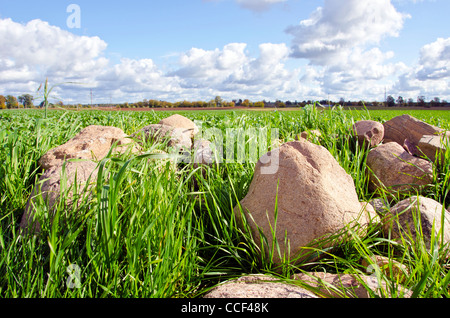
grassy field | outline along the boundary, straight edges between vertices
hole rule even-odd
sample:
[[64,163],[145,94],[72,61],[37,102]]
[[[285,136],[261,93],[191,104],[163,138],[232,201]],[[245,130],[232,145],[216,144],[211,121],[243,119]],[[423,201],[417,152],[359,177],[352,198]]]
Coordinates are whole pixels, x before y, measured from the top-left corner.
[[[335,273],[367,274],[359,262],[362,257],[374,254],[389,256],[407,266],[409,274],[404,285],[413,291],[414,297],[437,298],[449,296],[450,264],[446,259],[447,247],[432,246],[431,250],[425,249],[423,240],[401,245],[382,237],[376,224],[369,225],[365,237],[348,241],[318,261],[295,265],[285,264],[280,271],[252,240],[248,231],[237,226],[232,213],[233,208],[246,194],[253,176],[254,162],[214,165],[203,174],[189,163],[177,170],[161,169],[149,154],[139,155],[125,154],[105,158],[100,166],[103,173],[92,196],[84,200],[82,206],[65,208],[66,195],[62,195],[55,214],[66,223],[48,222],[50,214],[42,201],[36,208],[43,227],[40,236],[20,236],[18,225],[28,198],[41,173],[38,159],[50,149],[66,142],[87,125],[116,126],[129,134],[171,115],[172,111],[145,112],[65,111],[50,110],[46,120],[42,110],[17,110],[0,112],[0,284],[0,296],[5,298],[20,297],[70,298],[74,297],[145,298],[200,297],[217,283],[243,274],[267,273],[294,284],[290,275],[305,271],[325,271]],[[369,201],[373,194],[369,192],[365,162],[367,151],[356,149],[348,137],[353,122],[362,119],[370,119],[382,122],[405,113],[450,131],[450,111],[345,111],[338,109],[319,111],[308,106],[305,110],[285,111],[211,111],[177,112],[201,123],[204,128],[217,128],[224,132],[227,128],[278,128],[282,142],[292,141],[303,130],[319,129],[324,137],[318,143],[326,147],[355,181],[357,193],[361,201]],[[449,206],[449,184],[450,156],[447,150],[444,168],[435,172],[435,184],[423,194]],[[392,293],[397,296],[396,276],[377,273],[377,277],[385,282]],[[145,149],[148,153],[161,148],[160,144],[147,144]]]

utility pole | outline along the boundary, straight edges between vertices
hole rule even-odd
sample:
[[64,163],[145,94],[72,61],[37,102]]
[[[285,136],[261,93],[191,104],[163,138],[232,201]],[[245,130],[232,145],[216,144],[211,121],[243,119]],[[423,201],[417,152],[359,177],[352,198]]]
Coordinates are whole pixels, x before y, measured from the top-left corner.
[[93,104],[93,96],[92,89],[90,89],[90,93],[91,103],[91,108]]

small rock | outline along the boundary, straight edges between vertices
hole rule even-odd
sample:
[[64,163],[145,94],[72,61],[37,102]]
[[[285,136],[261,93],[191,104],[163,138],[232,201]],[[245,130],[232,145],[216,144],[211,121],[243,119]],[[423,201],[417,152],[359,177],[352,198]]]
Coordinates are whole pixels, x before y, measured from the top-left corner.
[[308,131],[303,131],[300,135],[296,135],[295,138],[296,141],[300,140],[300,138],[305,139],[309,141],[313,141],[313,140],[321,137],[322,136],[320,131],[318,130],[312,130]]
[[438,160],[439,165],[442,165],[444,162],[445,154],[447,145],[449,145],[449,139],[445,140],[443,136],[429,135],[424,135],[420,140],[417,146],[418,150],[418,155],[426,158],[430,160],[434,163]]
[[251,275],[247,276],[244,276],[217,286],[204,296],[204,298],[284,298],[319,298],[312,293],[312,292],[292,284],[277,282],[277,279],[264,275]]
[[369,147],[373,147],[381,143],[384,137],[384,128],[383,124],[375,121],[367,120],[357,121],[353,126],[353,131],[358,140],[359,145],[363,145],[365,144],[369,146]]
[[369,202],[373,207],[377,214],[381,215],[385,215],[388,210],[389,212],[389,202],[386,201],[380,198],[375,198]]
[[[450,240],[450,213],[438,202],[432,199],[420,196],[414,196],[401,201],[392,207],[387,217],[383,219],[383,231],[387,237],[390,233],[392,239],[399,239],[402,237],[406,239],[410,238],[415,241],[417,235],[416,226],[420,218],[421,234],[428,249],[433,235],[440,241],[441,235],[438,234],[442,227],[444,227],[444,242],[439,242],[446,245]],[[442,225],[442,213],[444,213],[444,222]],[[433,232],[434,225],[434,234]]]
[[[293,279],[299,280],[311,287],[317,289],[316,294],[322,297],[329,298],[341,298],[345,297],[352,298],[371,298],[371,292],[372,292],[381,297],[390,297],[390,290],[383,280],[379,282],[376,276],[361,275],[357,276],[348,274],[336,274],[321,272],[312,272],[310,273],[303,273],[294,275]],[[412,294],[411,291],[399,286],[400,288],[399,295],[403,294],[405,298],[409,298]]]
[[183,116],[178,114],[175,114],[171,116],[164,119],[159,122],[159,124],[163,125],[172,126],[170,127],[180,128],[184,130],[183,132],[185,133],[189,133],[191,138],[193,138],[199,131],[199,129],[194,122],[187,118]]
[[392,275],[397,283],[405,283],[407,279],[407,276],[409,276],[409,272],[406,266],[394,260],[390,260],[389,258],[382,256],[378,255],[374,255],[371,260],[363,259],[361,263],[362,266],[366,267],[367,271],[374,271],[373,264],[376,264],[384,274],[385,276],[390,277],[392,270]]
[[197,139],[194,141],[193,148],[193,159],[194,167],[196,167],[200,165],[211,165],[215,160],[214,153],[211,147],[211,142],[207,140],[201,139]]
[[132,135],[131,137],[146,142],[150,140],[152,142],[167,143],[167,147],[183,153],[190,152],[192,145],[192,141],[190,137],[190,131],[188,132],[182,128],[175,128],[175,127],[162,124],[153,124],[145,127],[140,130]]

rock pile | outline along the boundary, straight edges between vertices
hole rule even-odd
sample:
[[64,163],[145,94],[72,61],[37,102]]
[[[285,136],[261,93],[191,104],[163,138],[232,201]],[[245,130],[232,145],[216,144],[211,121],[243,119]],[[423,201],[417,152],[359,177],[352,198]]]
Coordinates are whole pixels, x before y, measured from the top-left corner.
[[433,172],[433,165],[439,165],[443,160],[443,156],[449,143],[449,138],[450,134],[439,128],[419,120],[409,115],[404,115],[393,118],[383,124],[384,130],[383,143],[369,152],[367,160],[367,167],[371,170],[370,177],[372,192],[381,187],[392,193],[400,191],[410,191],[427,185],[432,182]]
[[126,151],[138,153],[142,144],[142,139],[150,139],[154,142],[167,143],[168,150],[191,151],[194,136],[198,133],[198,127],[189,119],[179,115],[174,115],[163,120],[158,124],[147,126],[128,137],[121,129],[114,127],[92,125],[83,129],[74,137],[65,143],[50,150],[39,159],[40,166],[44,171],[29,198],[20,223],[20,227],[23,232],[39,233],[42,227],[36,219],[35,210],[36,202],[41,196],[49,211],[53,211],[60,197],[62,187],[68,190],[69,200],[65,200],[67,205],[72,204],[73,189],[77,187],[77,194],[82,195],[90,192],[91,188],[96,182],[98,167],[98,163],[110,153],[122,153]]
[[[233,210],[237,221],[248,224],[256,242],[261,245],[263,241],[261,234],[267,239],[266,252],[276,243],[279,248],[272,259],[276,266],[290,259],[300,262],[307,253],[307,248],[353,224],[358,224],[363,228],[371,222],[379,222],[385,234],[395,239],[408,236],[413,238],[418,235],[414,223],[417,219],[426,241],[443,228],[441,244],[450,243],[450,212],[433,199],[415,196],[400,202],[392,207],[373,205],[359,201],[353,179],[339,164],[327,149],[312,142],[321,136],[319,130],[300,134],[295,141],[286,143],[265,155],[280,159],[273,173],[261,173],[268,163],[261,159],[257,162],[248,193]],[[28,200],[20,225],[23,230],[39,232],[41,228],[34,215],[36,201],[42,196],[50,212],[58,202],[62,187],[78,187],[77,194],[89,193],[97,178],[98,162],[110,153],[128,151],[139,152],[142,145],[147,141],[165,143],[169,151],[188,153],[194,160],[194,167],[211,164],[214,160],[209,141],[197,138],[199,130],[195,123],[181,115],[173,115],[127,136],[123,131],[114,127],[88,126],[66,143],[47,152],[39,161],[44,172]],[[370,178],[370,190],[376,192],[380,187],[393,192],[406,192],[428,184],[432,182],[434,159],[439,161],[448,144],[446,136],[442,130],[405,115],[393,119],[383,124],[372,121],[357,121],[352,128],[352,135],[358,139],[358,143],[370,148],[367,159]],[[317,293],[313,293],[296,285],[277,282],[273,278],[264,276],[246,276],[215,288],[204,297],[252,297],[290,297],[307,298],[330,297],[369,297],[368,288],[379,296],[380,290],[390,290],[370,274],[361,281],[350,275],[338,275],[323,273],[304,273],[291,278],[313,286]],[[389,260],[375,256],[369,260],[362,260],[362,266],[369,268],[375,265],[385,269]],[[406,270],[399,264],[394,266],[400,282]],[[70,191],[67,203],[78,203],[79,197],[72,199],[74,191]],[[332,247],[333,241],[316,246],[321,248]],[[406,296],[412,294],[407,290],[401,290]]]
[[[385,234],[393,238],[408,237],[414,239],[416,234],[413,220],[419,219],[425,241],[430,242],[433,228],[435,236],[443,228],[443,244],[448,243],[450,238],[450,212],[437,202],[431,199],[416,197],[400,202],[390,209],[383,205],[378,218],[374,210],[358,200],[352,179],[339,165],[327,150],[308,141],[310,135],[306,132],[298,136],[297,141],[283,144],[280,148],[272,151],[278,152],[279,166],[275,174],[266,175],[259,172],[265,164],[260,160],[256,165],[253,179],[247,195],[234,209],[237,219],[242,221],[244,216],[258,244],[262,241],[261,234],[266,238],[270,249],[274,238],[279,246],[281,255],[273,255],[275,264],[301,256],[302,249],[328,234],[335,233],[352,222],[358,222],[363,226],[371,221],[380,222]],[[365,145],[370,148],[367,160],[370,178],[370,189],[374,192],[381,187],[393,193],[400,191],[404,193],[429,184],[433,181],[433,156],[423,157],[424,152],[430,154],[436,149],[436,153],[445,151],[445,135],[442,130],[417,120],[409,116],[401,116],[383,124],[372,121],[355,122],[352,132],[360,145]],[[340,293],[329,292],[325,285],[333,285],[343,295],[348,295],[349,287],[354,297],[368,297],[367,286],[376,292],[377,288],[372,288],[374,276],[368,276],[364,288],[351,275],[337,276],[329,274],[311,274],[320,276],[313,279],[316,288],[332,297]],[[390,260],[384,260],[374,255],[374,261],[364,263],[367,268],[373,264],[386,269],[386,264],[395,264]],[[431,151],[422,145],[432,145],[436,137],[441,138],[438,146]],[[397,275],[406,274],[401,265],[392,265],[391,271],[395,269]],[[299,279],[305,280],[305,276],[298,276]],[[412,295],[407,290],[404,295]],[[329,247],[324,244],[321,248]],[[277,220],[275,227],[275,215]]]

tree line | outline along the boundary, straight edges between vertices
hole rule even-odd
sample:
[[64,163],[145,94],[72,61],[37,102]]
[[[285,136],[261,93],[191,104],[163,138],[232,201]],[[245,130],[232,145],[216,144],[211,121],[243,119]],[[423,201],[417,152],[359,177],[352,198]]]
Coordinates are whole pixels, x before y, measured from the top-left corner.
[[[145,99],[142,101],[132,103],[104,104],[97,104],[93,105],[89,104],[69,104],[65,105],[61,100],[54,104],[50,104],[49,107],[70,108],[103,107],[128,108],[213,108],[222,107],[227,108],[234,107],[277,108],[302,107],[316,102],[312,100],[294,101],[283,101],[279,100],[273,101],[262,100],[253,102],[248,99],[234,99],[231,101],[227,101],[217,95],[215,98],[208,101],[186,101],[170,102],[161,100],[151,99]],[[370,102],[364,101],[345,101],[342,97],[338,102],[327,100],[322,100],[318,101],[319,104],[325,107],[339,106],[356,107],[450,107],[450,103],[437,97],[427,102],[425,96],[418,96],[416,100],[410,98],[405,100],[401,95],[396,98],[389,94],[384,102],[374,101]],[[39,107],[43,107],[43,101],[38,105],[34,105],[34,97],[29,94],[24,94],[17,97],[10,95],[4,96],[0,94],[0,109],[28,108]]]
[[2,95],[0,95],[0,109],[4,109],[23,108],[30,108],[34,107],[34,98],[32,95],[28,94],[23,94],[22,96],[16,97],[12,95],[7,95],[6,97]]

